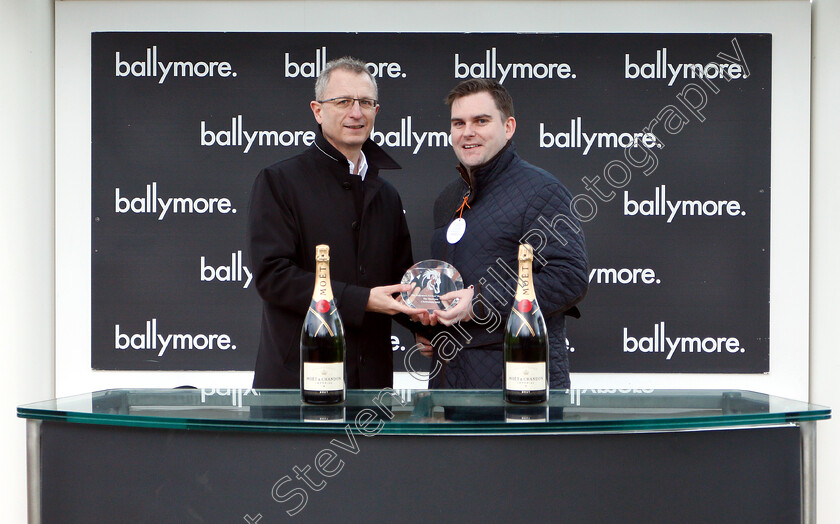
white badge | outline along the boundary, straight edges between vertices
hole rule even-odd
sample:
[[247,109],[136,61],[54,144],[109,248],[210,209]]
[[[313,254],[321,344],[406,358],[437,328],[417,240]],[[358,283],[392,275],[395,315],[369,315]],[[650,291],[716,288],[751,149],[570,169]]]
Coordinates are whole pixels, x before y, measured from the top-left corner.
[[450,244],[455,244],[462,238],[466,228],[466,221],[462,218],[459,217],[452,222],[448,228],[446,236],[447,240]]

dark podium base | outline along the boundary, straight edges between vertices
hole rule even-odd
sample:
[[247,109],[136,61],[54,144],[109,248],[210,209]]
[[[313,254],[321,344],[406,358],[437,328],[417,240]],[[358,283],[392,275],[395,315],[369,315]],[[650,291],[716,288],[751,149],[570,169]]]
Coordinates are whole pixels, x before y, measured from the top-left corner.
[[469,436],[354,435],[342,434],[294,434],[171,430],[99,426],[41,421],[41,507],[43,523],[173,523],[380,522],[798,522],[801,517],[801,428],[793,426],[662,433]]

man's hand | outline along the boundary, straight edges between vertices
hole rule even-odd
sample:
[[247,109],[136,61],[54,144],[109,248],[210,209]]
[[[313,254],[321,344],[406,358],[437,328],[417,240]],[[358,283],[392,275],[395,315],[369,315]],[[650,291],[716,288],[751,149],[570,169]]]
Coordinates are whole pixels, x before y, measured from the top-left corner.
[[434,325],[438,322],[435,321],[433,324],[431,314],[425,309],[418,309],[412,308],[412,313],[409,314],[411,322],[420,322],[423,326]]
[[396,299],[393,295],[410,290],[411,284],[396,284],[394,285],[376,287],[371,289],[366,309],[366,311],[381,313],[391,315],[402,313],[409,315],[416,313],[417,310],[408,306],[401,301]]
[[446,326],[450,326],[456,322],[467,321],[471,319],[472,313],[472,300],[474,293],[473,286],[464,289],[450,292],[440,296],[441,301],[450,301],[458,298],[458,304],[447,310],[436,310],[431,315],[431,325],[435,325],[438,322]]
[[434,349],[429,340],[425,337],[419,334],[415,335],[417,345],[421,345],[420,350],[421,355],[430,359],[433,355]]

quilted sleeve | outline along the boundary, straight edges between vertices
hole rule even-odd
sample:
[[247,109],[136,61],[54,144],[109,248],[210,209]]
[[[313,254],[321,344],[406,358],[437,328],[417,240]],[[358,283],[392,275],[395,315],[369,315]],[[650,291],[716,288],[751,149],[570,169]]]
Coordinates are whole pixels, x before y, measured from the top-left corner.
[[536,192],[523,219],[523,236],[520,242],[529,242],[534,248],[535,255],[533,269],[537,299],[546,316],[563,313],[573,316],[579,316],[576,306],[585,296],[588,286],[587,270],[588,264],[584,235],[580,224],[570,210],[571,194],[564,186],[555,180],[551,180]]

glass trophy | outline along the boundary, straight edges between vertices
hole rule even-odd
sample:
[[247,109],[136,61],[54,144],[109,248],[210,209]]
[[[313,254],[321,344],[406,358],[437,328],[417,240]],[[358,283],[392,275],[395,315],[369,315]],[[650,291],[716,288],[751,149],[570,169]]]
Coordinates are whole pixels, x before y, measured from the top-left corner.
[[404,302],[411,307],[418,309],[425,309],[429,311],[449,309],[457,304],[458,299],[450,300],[443,300],[439,297],[453,291],[464,289],[463,279],[457,269],[452,265],[440,260],[424,260],[414,265],[408,269],[402,279],[400,284],[412,284],[412,289],[401,294]]

